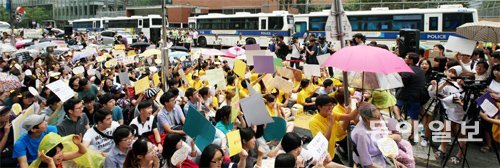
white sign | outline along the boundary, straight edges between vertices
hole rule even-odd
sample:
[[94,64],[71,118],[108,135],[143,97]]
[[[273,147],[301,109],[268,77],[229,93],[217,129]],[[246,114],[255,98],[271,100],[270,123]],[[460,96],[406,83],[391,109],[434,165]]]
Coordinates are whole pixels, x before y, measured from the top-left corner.
[[466,39],[454,36],[450,36],[446,44],[446,49],[451,50],[456,52],[460,52],[461,54],[472,55],[473,52],[476,46],[476,41]]
[[57,81],[51,83],[47,85],[47,89],[48,88],[58,96],[61,100],[63,102],[67,101],[75,95],[75,92],[70,88],[68,84],[67,84],[61,80],[57,80]]
[[320,65],[306,64],[303,65],[304,73],[306,75],[308,75],[320,77],[321,76]]
[[328,141],[324,135],[320,132],[318,132],[318,133],[311,141],[307,146],[308,150],[307,150],[312,157],[316,162],[317,163],[322,163],[328,153]]
[[23,37],[26,39],[39,39],[43,38],[43,30],[41,29],[24,29],[23,33]]
[[336,1],[341,1],[339,0],[335,0],[332,2],[331,9],[332,9],[326,23],[325,30],[326,41],[339,41],[338,34],[336,16],[336,12],[339,12],[341,15],[342,28],[344,35],[344,40],[347,40],[351,38],[352,34],[352,28],[345,13],[341,2],[337,2],[339,6],[338,7],[341,10],[337,11],[335,11],[336,7]]

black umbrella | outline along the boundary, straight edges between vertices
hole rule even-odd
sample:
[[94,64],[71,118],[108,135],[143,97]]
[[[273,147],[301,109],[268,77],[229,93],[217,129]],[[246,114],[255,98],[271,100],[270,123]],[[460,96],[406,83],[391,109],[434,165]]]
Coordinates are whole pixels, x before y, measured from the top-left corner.
[[144,42],[137,42],[133,43],[129,46],[131,47],[138,48],[147,47],[151,44]]
[[26,42],[26,44],[25,42],[23,46],[26,47],[33,45],[34,45],[34,42]]
[[188,52],[188,49],[184,47],[180,46],[175,46],[168,48],[173,51],[181,51]]

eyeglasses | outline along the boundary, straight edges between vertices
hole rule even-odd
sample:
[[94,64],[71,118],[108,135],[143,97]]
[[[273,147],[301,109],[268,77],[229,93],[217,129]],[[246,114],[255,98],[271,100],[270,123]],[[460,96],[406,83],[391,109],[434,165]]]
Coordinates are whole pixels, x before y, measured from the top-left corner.
[[78,109],[83,110],[84,108],[84,106],[80,106],[82,107],[76,107],[73,109],[77,110]]
[[132,141],[134,137],[132,136],[130,137],[128,137],[121,140],[123,141]]

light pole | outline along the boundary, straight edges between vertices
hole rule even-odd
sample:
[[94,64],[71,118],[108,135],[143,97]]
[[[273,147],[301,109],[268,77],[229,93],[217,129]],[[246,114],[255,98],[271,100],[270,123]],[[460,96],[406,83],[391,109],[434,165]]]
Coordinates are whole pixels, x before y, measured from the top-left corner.
[[162,68],[162,76],[163,90],[166,91],[168,85],[167,84],[168,76],[169,64],[168,53],[167,44],[166,25],[167,20],[166,19],[166,4],[167,0],[162,0],[162,31],[161,29],[162,39],[163,43],[160,45],[161,49],[162,57],[161,55],[163,65]]
[[15,43],[14,27],[15,22],[14,19],[14,13],[12,7],[13,7],[12,2],[12,0],[7,0],[7,7],[9,14],[9,18],[11,26],[11,28],[10,41],[12,46],[15,46],[16,41]]

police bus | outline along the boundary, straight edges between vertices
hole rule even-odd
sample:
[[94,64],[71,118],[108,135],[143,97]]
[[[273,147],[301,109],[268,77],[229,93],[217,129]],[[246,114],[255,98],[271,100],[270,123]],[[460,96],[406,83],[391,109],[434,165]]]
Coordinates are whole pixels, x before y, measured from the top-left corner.
[[[476,9],[465,8],[460,5],[443,5],[438,8],[428,9],[413,9],[391,10],[387,8],[373,8],[369,11],[345,11],[351,25],[353,33],[363,33],[367,38],[367,43],[372,40],[386,44],[393,45],[401,29],[416,29],[420,30],[420,35],[421,45],[430,46],[439,42],[447,40],[450,35],[454,35],[457,27],[465,23],[478,21],[478,14]],[[295,15],[295,36],[302,38],[307,31],[311,34],[318,36],[325,36],[325,27],[327,19],[331,10],[325,10],[321,12],[312,12],[308,14],[303,14]]]
[[69,22],[73,29],[73,31],[82,32],[92,32],[94,31],[99,32],[104,30],[104,20],[101,18],[91,18],[87,19],[79,19],[71,21],[69,21]]
[[222,42],[223,46],[235,46],[240,39],[239,37],[240,33],[246,44],[258,44],[262,47],[267,46],[271,40],[279,35],[285,36],[285,42],[287,42],[293,30],[294,17],[286,11],[275,11],[272,13],[259,13],[253,14],[246,12],[238,12],[234,14],[217,14],[213,13],[206,15],[195,16],[188,19],[189,28],[197,29],[199,35],[198,42],[201,47],[214,44],[216,34]]

